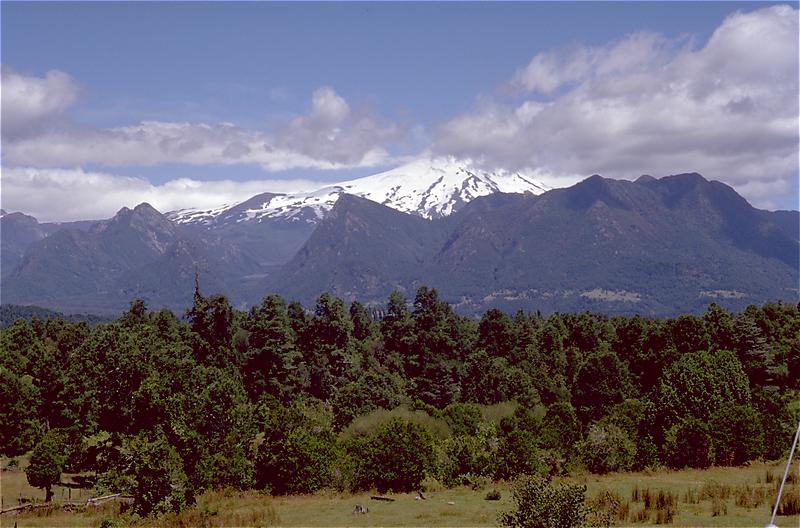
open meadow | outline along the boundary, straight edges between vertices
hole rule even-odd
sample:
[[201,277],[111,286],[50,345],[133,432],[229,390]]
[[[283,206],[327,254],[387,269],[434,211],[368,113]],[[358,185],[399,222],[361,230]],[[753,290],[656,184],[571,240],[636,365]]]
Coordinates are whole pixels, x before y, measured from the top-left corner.
[[[197,506],[178,515],[142,520],[120,513],[120,503],[111,503],[66,513],[57,505],[69,499],[68,487],[55,487],[54,508],[21,514],[5,514],[0,517],[0,526],[35,527],[98,527],[105,521],[105,526],[172,526],[176,527],[213,526],[436,526],[448,527],[495,526],[498,513],[512,507],[510,483],[498,483],[479,490],[465,487],[446,489],[430,485],[425,500],[417,500],[415,493],[387,495],[395,501],[370,500],[371,493],[350,494],[324,490],[314,494],[274,497],[256,492],[219,491],[206,493],[199,497]],[[776,488],[784,466],[777,462],[755,462],[745,467],[623,473],[604,475],[587,475],[565,479],[587,485],[587,504],[607,507],[614,502],[611,518],[616,526],[656,524],[658,512],[655,504],[658,494],[675,497],[674,515],[668,525],[686,527],[761,527],[768,523]],[[28,485],[23,471],[18,469],[0,473],[0,484],[4,508],[16,504],[21,497],[35,501],[43,500],[43,492]],[[799,465],[795,464],[785,494],[792,494],[797,502],[800,489]],[[797,527],[800,523],[800,515],[776,517],[778,527]],[[94,494],[92,490],[72,489],[72,500],[85,499]],[[486,500],[487,493],[496,488],[502,497],[495,501]],[[352,514],[356,504],[370,509],[367,514]],[[645,508],[648,493],[653,499],[651,508]]]

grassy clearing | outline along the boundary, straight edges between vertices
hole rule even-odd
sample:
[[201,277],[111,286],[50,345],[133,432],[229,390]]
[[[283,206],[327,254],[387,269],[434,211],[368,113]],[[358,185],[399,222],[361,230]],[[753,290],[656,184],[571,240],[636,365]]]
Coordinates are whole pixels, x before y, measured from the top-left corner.
[[[625,473],[602,476],[589,475],[582,478],[572,479],[587,484],[587,497],[592,500],[607,491],[613,492],[628,503],[629,514],[624,524],[635,524],[635,516],[645,509],[645,491],[649,492],[651,497],[663,492],[676,498],[676,510],[671,525],[688,527],[699,526],[721,527],[726,526],[758,527],[765,526],[769,521],[777,487],[786,463],[767,463],[755,462],[746,467],[734,468],[713,468],[705,470],[682,470],[678,471],[660,470],[656,472]],[[776,517],[776,526],[796,528],[800,525],[800,515]],[[794,484],[787,484],[788,490],[798,490],[798,467],[795,463],[793,470],[795,475]],[[655,508],[651,508],[646,522],[655,522]]]
[[[46,494],[43,489],[33,487],[28,484],[24,471],[28,463],[27,456],[15,458],[19,466],[9,468],[10,458],[0,458],[0,500],[3,509],[25,502],[43,502]],[[84,501],[93,496],[92,490],[73,488],[66,486],[54,486],[53,491],[54,495],[53,499],[58,502],[75,501]],[[75,485],[74,476],[78,478],[79,474],[64,473],[62,477],[62,482]]]
[[[199,498],[197,507],[176,516],[167,516],[155,520],[134,522],[134,526],[148,527],[289,526],[439,526],[444,527],[495,526],[498,512],[510,508],[510,485],[503,483],[478,491],[467,488],[434,489],[426,494],[428,501],[415,500],[416,494],[394,494],[394,503],[370,500],[370,493],[346,494],[329,491],[307,496],[271,497],[255,492],[209,492]],[[653,525],[657,520],[666,521],[673,501],[670,525],[684,527],[705,526],[756,527],[765,526],[769,520],[776,487],[784,469],[781,463],[756,463],[746,467],[614,474],[602,476],[588,475],[567,479],[587,485],[587,500],[613,508],[612,516],[620,526]],[[131,518],[119,515],[119,503],[112,503],[80,513],[67,513],[56,507],[48,511],[0,517],[0,526],[37,527],[68,527],[99,526],[104,519],[116,519],[122,526],[131,524]],[[6,504],[22,495],[41,500],[44,492],[27,485],[23,471],[0,472],[0,490]],[[777,517],[778,527],[800,527],[800,515]],[[800,491],[800,477],[797,464],[794,469],[795,480],[788,488],[796,494]],[[487,492],[495,488],[501,492],[500,501],[485,500]],[[369,508],[369,513],[353,515],[356,504]],[[62,488],[56,488],[56,500],[61,501]],[[84,499],[91,494],[91,490],[84,490]]]

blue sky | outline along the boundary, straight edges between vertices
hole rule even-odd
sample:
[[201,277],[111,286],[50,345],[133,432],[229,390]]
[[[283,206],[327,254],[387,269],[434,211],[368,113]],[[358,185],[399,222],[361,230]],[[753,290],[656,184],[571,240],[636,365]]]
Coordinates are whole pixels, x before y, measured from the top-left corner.
[[[30,183],[87,193],[85,181],[100,178],[113,198],[96,201],[109,210],[146,191],[166,196],[168,184],[182,178],[202,182],[226,181],[225,186],[208,186],[203,205],[217,197],[239,197],[262,185],[301,187],[373,173],[420,154],[455,155],[506,168],[542,168],[542,178],[555,185],[571,183],[594,172],[628,179],[644,172],[660,175],[696,169],[732,185],[758,206],[797,209],[797,149],[785,124],[796,112],[797,4],[701,2],[583,3],[28,3],[2,2],[2,56],[4,92],[15,94],[31,93],[30,84],[47,95],[37,103],[3,97],[3,147],[4,182],[14,188],[2,194],[3,208],[37,210],[44,206],[23,199]],[[679,119],[646,122],[661,100],[692,117],[709,105],[755,110],[748,123],[763,122],[765,129],[738,126],[728,114],[699,119],[696,127]],[[692,95],[704,90],[703,70],[719,77],[724,86],[685,106],[675,93],[637,88],[632,82],[647,77],[660,84],[685,80]],[[751,57],[741,57],[740,37],[754,27],[772,37],[777,59],[766,65],[756,49]],[[576,108],[588,108],[588,115],[603,107],[614,127],[575,119]],[[782,87],[777,95],[764,96],[759,65],[781,74],[769,81]],[[690,141],[661,149],[667,140],[696,135],[692,141],[711,145],[700,150]],[[618,85],[632,86],[608,108],[608,89]],[[79,210],[46,212],[54,219],[72,218]],[[568,130],[562,143],[554,144],[549,131]],[[615,148],[573,132],[583,129]],[[180,194],[161,206],[180,205]],[[646,138],[659,148],[650,156]]]

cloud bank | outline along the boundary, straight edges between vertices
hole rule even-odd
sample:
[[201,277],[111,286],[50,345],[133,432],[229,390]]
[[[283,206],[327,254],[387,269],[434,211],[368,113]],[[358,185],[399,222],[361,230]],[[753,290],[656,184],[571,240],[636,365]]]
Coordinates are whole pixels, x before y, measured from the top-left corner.
[[437,152],[481,160],[484,164],[509,168],[535,167],[550,175],[549,185],[571,184],[593,173],[632,179],[644,173],[663,175],[691,171],[731,184],[756,204],[769,207],[771,197],[788,191],[798,171],[798,11],[789,6],[775,6],[747,13],[735,13],[724,20],[706,44],[698,50],[688,38],[671,40],[654,33],[638,33],[600,47],[576,46],[537,54],[505,84],[526,98],[514,105],[491,99],[480,100],[472,111],[449,120],[438,128],[434,148]]
[[76,82],[64,72],[51,71],[44,78],[28,77],[3,70],[3,163],[9,165],[39,167],[59,167],[91,164],[111,167],[147,166],[165,163],[180,163],[192,165],[222,164],[254,164],[269,172],[291,169],[344,169],[375,166],[388,161],[389,155],[384,145],[403,137],[405,130],[395,123],[367,112],[353,112],[347,102],[330,87],[323,87],[313,93],[311,105],[306,114],[295,118],[271,133],[240,127],[230,123],[202,123],[145,121],[135,125],[111,128],[90,128],[64,120],[36,129],[36,133],[20,134],[36,124],[61,113],[77,100]]
[[316,181],[295,179],[235,181],[229,180],[200,181],[187,178],[175,179],[160,185],[154,185],[142,178],[119,176],[102,172],[93,172],[80,169],[44,169],[28,167],[3,168],[2,183],[2,207],[9,212],[19,210],[31,215],[42,221],[65,221],[108,218],[124,206],[132,207],[142,202],[148,202],[159,211],[164,212],[191,207],[206,208],[242,201],[266,190],[277,192],[305,191],[319,188],[326,184]]

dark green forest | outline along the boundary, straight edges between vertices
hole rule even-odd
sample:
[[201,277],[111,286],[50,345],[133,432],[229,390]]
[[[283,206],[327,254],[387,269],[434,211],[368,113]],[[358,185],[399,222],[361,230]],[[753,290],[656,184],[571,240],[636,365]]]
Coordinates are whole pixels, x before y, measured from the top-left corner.
[[47,491],[64,472],[90,472],[99,490],[133,494],[135,511],[142,516],[191,506],[199,492],[214,488],[260,489],[273,494],[308,493],[324,487],[405,491],[418,489],[429,478],[449,486],[528,475],[551,476],[585,470],[597,473],[664,467],[738,465],[753,459],[778,459],[787,451],[798,419],[797,392],[800,387],[800,308],[785,303],[750,307],[736,315],[712,304],[701,317],[687,315],[663,320],[587,313],[549,315],[488,311],[479,319],[459,315],[430,288],[421,286],[412,300],[395,291],[380,310],[322,294],[312,309],[270,295],[248,312],[235,310],[224,296],[197,294],[183,321],[167,310],[151,312],[142,300],[134,300],[126,313],[112,322],[93,325],[59,318],[19,320],[0,331],[0,453],[12,457],[32,451],[28,480]]

